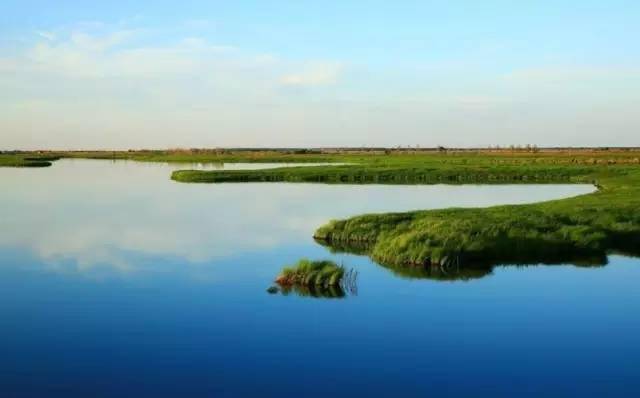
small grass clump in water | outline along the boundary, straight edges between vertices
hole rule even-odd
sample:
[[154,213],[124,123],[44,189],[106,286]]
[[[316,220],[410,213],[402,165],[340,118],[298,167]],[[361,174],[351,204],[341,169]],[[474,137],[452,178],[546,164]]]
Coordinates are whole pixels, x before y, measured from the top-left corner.
[[281,273],[276,279],[276,283],[283,286],[301,285],[306,286],[339,286],[345,274],[345,268],[329,260],[313,261],[306,259],[301,259],[294,265],[283,269]]
[[272,287],[267,290],[271,294],[276,293],[281,289],[282,293],[286,295],[293,291],[301,296],[306,296],[328,298],[340,298],[348,295],[357,295],[356,282],[357,272],[353,270],[346,270],[343,266],[329,260],[313,261],[306,259],[301,259],[294,266],[285,267],[275,281],[280,287]]
[[355,280],[358,274],[353,270],[346,270],[343,266],[328,260],[312,261],[308,259],[302,259],[292,266],[284,267],[280,275],[276,278],[275,282],[281,286],[314,286],[319,287],[340,286],[352,291],[355,286]]

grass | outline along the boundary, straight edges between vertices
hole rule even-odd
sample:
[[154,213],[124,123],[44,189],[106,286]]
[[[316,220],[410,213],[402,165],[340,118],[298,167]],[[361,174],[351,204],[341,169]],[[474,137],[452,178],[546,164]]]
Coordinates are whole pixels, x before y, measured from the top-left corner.
[[12,152],[0,153],[0,167],[50,167],[53,161],[63,158],[87,159],[124,160],[148,162],[181,163],[187,164],[204,163],[314,163],[335,162],[335,156],[324,154],[317,151],[301,150],[290,150],[147,150],[125,151],[57,151],[35,152]]
[[54,156],[40,156],[32,154],[0,154],[0,167],[46,167],[51,166],[53,161],[60,159]]
[[148,162],[188,163],[235,163],[239,162],[246,163],[303,163],[316,162],[320,163],[334,161],[332,156],[314,151],[292,150],[137,150],[135,151],[70,151],[52,152],[52,155],[67,158],[122,160],[128,160]]
[[280,287],[283,294],[287,294],[292,291],[302,296],[325,297],[344,297],[348,291],[351,294],[356,294],[356,283],[357,273],[353,270],[347,270],[342,266],[328,260],[312,261],[308,259],[301,259],[295,264],[284,268],[278,276],[275,281]]
[[535,204],[469,209],[455,208],[440,210],[385,214],[364,215],[345,220],[333,221],[317,230],[314,236],[329,245],[357,246],[380,263],[420,266],[447,265],[453,262],[467,264],[536,263],[579,262],[585,258],[601,257],[612,251],[633,254],[640,254],[640,170],[624,169],[588,176],[597,180],[600,188],[595,193],[572,198]]
[[283,268],[282,272],[276,279],[276,283],[282,286],[291,286],[295,285],[306,286],[339,286],[345,274],[345,269],[333,262],[328,260],[318,261],[311,261],[307,259],[301,259],[295,265]]
[[608,167],[640,166],[639,152],[633,151],[595,152],[582,151],[578,152],[523,154],[480,152],[408,154],[340,154],[324,157],[321,161],[348,163],[348,165],[305,167],[286,167],[258,170],[221,170],[217,171],[183,170],[174,171],[171,178],[176,181],[183,182],[213,183],[228,182],[298,182],[383,184],[486,183],[567,182],[573,181],[577,178],[593,175]]

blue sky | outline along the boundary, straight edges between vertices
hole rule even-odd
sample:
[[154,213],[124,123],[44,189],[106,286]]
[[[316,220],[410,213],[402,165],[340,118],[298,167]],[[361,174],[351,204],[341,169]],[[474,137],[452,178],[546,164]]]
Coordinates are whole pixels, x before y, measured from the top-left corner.
[[0,129],[3,148],[99,148],[225,146],[443,145],[460,146],[525,144],[550,145],[639,145],[640,103],[640,1],[440,1],[436,2],[328,1],[149,2],[21,1],[4,2],[0,16]]

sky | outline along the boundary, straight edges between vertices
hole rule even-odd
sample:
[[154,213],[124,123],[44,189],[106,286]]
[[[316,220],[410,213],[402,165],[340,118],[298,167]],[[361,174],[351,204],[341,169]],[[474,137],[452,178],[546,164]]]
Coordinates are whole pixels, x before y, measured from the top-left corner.
[[545,0],[353,1],[112,1],[108,2],[3,0],[0,10],[0,149],[104,149],[221,147],[436,146],[462,147],[533,144],[540,146],[640,146],[640,1]]

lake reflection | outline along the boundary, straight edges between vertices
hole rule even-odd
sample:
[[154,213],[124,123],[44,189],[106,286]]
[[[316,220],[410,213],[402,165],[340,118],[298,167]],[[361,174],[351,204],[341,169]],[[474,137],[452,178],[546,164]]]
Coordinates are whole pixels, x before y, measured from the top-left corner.
[[[490,269],[468,270],[465,278],[449,278],[443,273],[412,277],[408,272],[374,264],[366,256],[330,252],[311,238],[314,229],[328,220],[369,212],[533,202],[591,192],[593,187],[576,185],[510,186],[354,186],[310,184],[180,184],[169,180],[170,171],[185,165],[77,160],[63,160],[46,169],[0,169],[0,223],[0,397],[134,397],[433,396],[637,396],[640,392],[639,354],[640,260],[610,255],[607,266],[498,266]],[[341,299],[314,299],[310,292],[268,295],[265,291],[284,264],[292,264],[301,258],[327,258],[358,271],[357,294]]]
[[[131,272],[142,268],[131,257],[171,256],[183,259],[186,264],[204,263],[217,258],[233,256],[246,251],[256,251],[303,244],[314,247],[311,237],[315,229],[329,220],[363,213],[397,211],[458,206],[464,207],[514,203],[525,203],[572,196],[593,191],[594,187],[583,185],[550,185],[472,186],[433,185],[429,186],[336,185],[271,183],[228,184],[179,184],[168,179],[171,169],[185,168],[183,164],[158,164],[120,161],[62,160],[50,168],[37,170],[0,169],[0,177],[7,189],[0,197],[4,227],[12,233],[0,233],[0,245],[28,249],[54,268],[66,267],[85,272],[96,266],[109,267],[122,272]],[[252,164],[226,164],[228,168],[256,167]],[[273,167],[280,164],[258,166]]]

